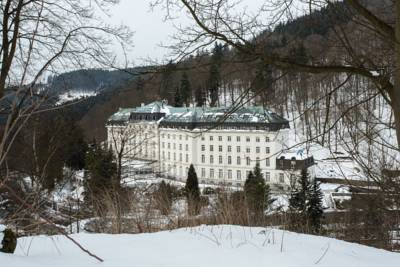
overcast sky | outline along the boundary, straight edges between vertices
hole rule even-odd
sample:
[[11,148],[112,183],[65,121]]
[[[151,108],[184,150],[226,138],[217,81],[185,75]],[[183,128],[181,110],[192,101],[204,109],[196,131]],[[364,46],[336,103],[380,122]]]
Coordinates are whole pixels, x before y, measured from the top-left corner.
[[173,24],[170,21],[164,22],[163,17],[164,12],[159,8],[153,11],[150,10],[149,0],[121,0],[121,2],[110,10],[111,20],[113,24],[118,25],[122,24],[128,26],[134,32],[133,39],[133,44],[134,46],[129,53],[131,60],[133,59],[136,64],[141,64],[140,59],[149,57],[157,59],[161,59],[165,55],[167,51],[158,45],[162,42],[166,42],[169,35],[173,34],[174,30]]
[[[110,10],[111,22],[116,25],[123,24],[130,27],[130,29],[134,32],[133,41],[134,48],[129,52],[130,61],[134,60],[135,65],[140,65],[144,61],[141,59],[150,58],[160,60],[162,60],[168,53],[167,49],[160,47],[161,43],[166,44],[171,43],[169,36],[173,34],[175,31],[173,24],[189,25],[190,23],[189,19],[183,14],[173,21],[164,21],[165,11],[159,7],[152,11],[150,8],[150,0],[121,0],[121,2]],[[264,1],[262,0],[244,0],[242,6],[250,10],[255,9]]]
[[[161,7],[157,7],[152,11],[149,3],[155,0],[120,0],[120,3],[112,8],[109,12],[110,16],[111,24],[118,25],[122,24],[128,26],[134,32],[133,41],[134,46],[128,54],[129,60],[137,65],[143,65],[144,59],[151,58],[160,61],[166,58],[168,53],[167,49],[160,47],[160,43],[167,44],[171,44],[170,36],[176,32],[173,24],[187,25],[191,25],[191,20],[184,14],[175,14],[176,18],[174,22],[168,21],[164,21],[165,11]],[[241,0],[240,4],[234,12],[241,13],[245,8],[247,14],[255,13],[266,0]],[[304,9],[300,0],[295,0],[296,12],[303,13]],[[122,59],[123,52],[117,52]],[[263,13],[263,17],[267,18],[268,14]],[[269,4],[275,2],[270,0]]]

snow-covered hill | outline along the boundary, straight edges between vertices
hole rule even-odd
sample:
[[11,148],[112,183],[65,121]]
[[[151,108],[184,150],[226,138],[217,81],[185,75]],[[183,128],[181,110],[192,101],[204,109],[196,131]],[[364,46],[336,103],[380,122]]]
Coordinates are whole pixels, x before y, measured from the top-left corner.
[[260,266],[298,267],[315,266],[336,267],[340,266],[363,267],[383,266],[387,267],[398,266],[400,259],[400,254],[390,252],[328,238],[298,234],[274,229],[255,228],[224,225],[226,226],[202,226],[191,228],[147,234],[128,235],[84,234],[77,234],[72,236],[91,251],[104,259],[104,263],[100,264],[81,251],[69,241],[60,236],[41,236],[20,238],[16,254],[12,255],[0,254],[0,266],[15,267],[56,267],[72,266],[77,267],[98,266],[111,267],[134,266],[146,267],[151,266],[179,267],[214,266],[222,267],[247,266],[255,267]]

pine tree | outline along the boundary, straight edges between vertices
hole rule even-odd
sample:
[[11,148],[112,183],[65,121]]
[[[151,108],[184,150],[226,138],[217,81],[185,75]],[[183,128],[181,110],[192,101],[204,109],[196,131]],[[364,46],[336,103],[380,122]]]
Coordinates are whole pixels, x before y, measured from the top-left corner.
[[197,175],[194,168],[193,164],[191,164],[188,171],[188,175],[185,187],[185,191],[187,199],[188,207],[188,211],[189,215],[195,215],[199,213],[200,209],[200,192]]
[[171,88],[173,88],[174,83],[173,78],[173,74],[176,68],[176,66],[172,61],[168,61],[170,62],[164,66],[162,70],[162,74],[159,92],[160,97],[163,99],[169,99],[169,97],[171,97],[173,92],[170,92]]
[[218,92],[220,84],[220,77],[219,68],[215,63],[211,65],[210,70],[210,74],[208,82],[208,84],[210,95],[210,105],[211,107],[215,107],[217,105],[218,101]]
[[309,176],[307,170],[303,169],[297,183],[292,190],[289,201],[290,218],[289,221],[289,228],[296,231],[305,232],[308,230],[307,225],[307,204],[309,197],[310,189]]
[[316,180],[315,179],[312,185],[311,192],[309,199],[308,206],[307,210],[309,222],[309,224],[311,228],[312,233],[320,233],[321,229],[321,220],[323,216],[323,211],[322,202],[323,194]]
[[182,97],[180,92],[179,88],[177,88],[175,93],[174,100],[174,106],[177,107],[182,107],[183,105]]
[[114,157],[111,151],[103,149],[103,148],[96,144],[93,144],[90,148],[87,154],[86,159],[86,174],[85,191],[86,199],[90,201],[95,199],[99,200],[103,195],[105,191],[112,189],[119,189],[120,181],[117,181],[117,167],[114,161]]
[[198,107],[202,107],[205,103],[206,101],[203,90],[199,87],[197,87],[197,89],[195,91],[195,96],[196,106]]
[[259,219],[263,217],[265,209],[269,206],[269,196],[270,190],[268,185],[266,185],[265,181],[262,176],[261,170],[258,163],[257,163],[255,167],[253,172],[250,172],[245,182],[244,189],[247,204],[249,209],[254,215],[254,219]]
[[180,92],[182,100],[182,102],[189,106],[191,99],[191,87],[190,82],[188,76],[186,72],[185,71],[182,75],[180,86]]
[[208,83],[208,87],[210,95],[210,106],[216,106],[218,102],[219,98],[218,97],[218,92],[220,85],[221,81],[220,72],[220,67],[222,63],[223,51],[223,46],[220,44],[216,43],[214,47],[213,52],[211,58],[211,63],[209,76]]
[[322,199],[323,195],[319,187],[319,184],[314,180],[313,184],[310,183],[310,178],[308,173],[306,169],[303,169],[299,178],[298,183],[292,191],[289,201],[290,219],[290,223],[289,227],[293,230],[302,232],[319,233],[321,229],[321,221],[323,214],[322,203]]

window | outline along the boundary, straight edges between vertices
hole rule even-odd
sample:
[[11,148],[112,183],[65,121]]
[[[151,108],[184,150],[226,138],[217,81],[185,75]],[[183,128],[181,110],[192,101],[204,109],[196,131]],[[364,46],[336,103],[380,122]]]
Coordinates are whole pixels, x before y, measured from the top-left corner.
[[188,150],[189,147],[187,143],[185,146],[185,150],[188,151],[189,149]]
[[219,169],[218,177],[221,179],[223,178],[223,170],[221,169]]
[[250,173],[250,171],[248,169],[246,172],[246,178],[248,178]]
[[162,155],[162,159],[165,159],[165,152],[163,150]]
[[250,158],[251,157],[246,157],[246,163],[249,167],[251,161]]
[[173,144],[173,148],[175,151],[176,147],[176,144],[174,142]]
[[251,149],[250,151],[250,147],[246,147],[246,153],[250,153]]
[[205,176],[205,168],[202,168],[201,171],[201,177],[204,178]]
[[237,170],[237,175],[236,173],[237,180],[241,180],[241,171],[239,170]]
[[236,139],[237,142],[240,142],[240,136],[237,136]]
[[260,158],[258,156],[256,159],[256,164],[259,164],[260,162]]
[[260,137],[256,137],[256,142],[260,142]]
[[222,136],[218,136],[218,141],[222,141]]
[[296,160],[291,160],[291,168],[294,169],[296,165]]
[[246,136],[246,142],[250,142],[250,137],[248,136]]
[[256,153],[260,153],[260,147],[256,147]]
[[182,162],[182,153],[180,153],[179,156],[179,161]]
[[185,138],[186,142],[188,139],[188,135],[186,135]]
[[179,144],[179,150],[182,150],[182,144]]
[[228,136],[227,139],[229,143],[231,140],[231,136]]
[[170,149],[170,143],[167,144],[168,149]]
[[269,154],[270,152],[270,147],[266,147],[266,154]]
[[284,174],[283,173],[279,173],[279,183],[284,183]]
[[266,158],[266,166],[269,167],[270,165],[270,159],[268,158]]
[[210,164],[213,164],[214,163],[213,156],[214,155],[210,155]]
[[232,170],[228,170],[227,175],[228,179],[232,179]]
[[213,136],[210,136],[209,139],[211,141],[213,141]]
[[173,160],[176,161],[176,153],[173,153]]
[[270,182],[270,172],[266,172],[265,174],[265,178],[266,182]]
[[222,164],[223,163],[223,159],[221,155],[219,157],[219,164]]
[[205,163],[205,155],[201,155],[201,162],[204,163]]
[[228,165],[231,165],[232,163],[232,161],[231,156],[228,156]]
[[204,141],[205,139],[205,137],[203,136],[201,136],[201,140]]
[[227,152],[231,152],[231,146],[228,146],[227,148]]
[[201,151],[205,151],[205,145],[201,145]]
[[169,135],[168,133],[167,138],[170,139],[170,134]]
[[175,141],[176,136],[175,134],[172,136]]
[[290,174],[290,183],[293,187],[294,186],[296,182],[296,178],[295,174],[291,173],[293,174]]
[[241,163],[241,158],[239,157],[237,157],[237,165],[240,165]]
[[190,155],[186,154],[186,163],[190,162],[189,161],[189,156]]
[[270,139],[267,135],[265,138],[265,142],[270,142]]
[[179,135],[179,140],[182,140],[182,135]]
[[210,145],[210,150],[212,153],[213,149],[213,145]]
[[213,179],[214,177],[214,169],[210,169],[210,178]]
[[222,146],[221,144],[218,149],[220,153],[221,152],[223,151]]
[[240,153],[241,149],[240,146],[237,146],[237,153]]

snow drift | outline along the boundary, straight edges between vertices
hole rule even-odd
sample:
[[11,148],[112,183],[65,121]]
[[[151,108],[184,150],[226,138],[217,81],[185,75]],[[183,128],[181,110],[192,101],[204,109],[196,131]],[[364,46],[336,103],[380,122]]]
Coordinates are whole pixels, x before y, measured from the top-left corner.
[[77,267],[96,266],[112,267],[133,266],[147,267],[164,266],[168,267],[207,266],[229,267],[238,266],[275,266],[284,267],[323,266],[327,267],[348,266],[354,267],[361,266],[365,267],[380,266],[390,267],[399,265],[400,259],[400,254],[390,252],[360,245],[323,237],[313,236],[272,229],[232,226],[204,226],[147,234],[128,235],[86,234],[77,234],[72,236],[96,254],[104,259],[103,263],[98,262],[81,251],[63,236],[41,236],[20,238],[16,254],[12,255],[0,254],[0,265],[10,267],[47,267],[54,267],[73,266]]

